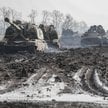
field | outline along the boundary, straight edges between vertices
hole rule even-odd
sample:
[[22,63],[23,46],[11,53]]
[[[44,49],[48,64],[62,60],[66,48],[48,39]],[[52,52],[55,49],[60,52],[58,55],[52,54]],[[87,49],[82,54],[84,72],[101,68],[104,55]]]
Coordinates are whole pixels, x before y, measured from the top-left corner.
[[58,53],[46,53],[37,51],[36,54],[21,53],[15,54],[8,54],[0,55],[0,99],[1,103],[0,108],[3,108],[8,106],[8,108],[14,108],[12,107],[21,108],[35,108],[36,106],[39,108],[59,108],[57,107],[64,108],[97,108],[95,107],[102,108],[106,108],[108,107],[107,102],[108,104],[108,71],[107,73],[108,66],[107,68],[108,60],[108,48],[106,47],[96,47],[92,48],[82,48],[66,50]]

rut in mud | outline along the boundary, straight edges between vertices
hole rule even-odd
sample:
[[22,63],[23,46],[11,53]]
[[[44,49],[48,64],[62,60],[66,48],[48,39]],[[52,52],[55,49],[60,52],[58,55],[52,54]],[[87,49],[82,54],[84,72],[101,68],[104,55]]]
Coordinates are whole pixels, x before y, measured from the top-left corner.
[[106,83],[100,80],[102,79],[100,79],[98,74],[98,70],[94,68],[96,67],[92,66],[90,67],[82,67],[74,77],[76,80],[80,79],[79,82],[81,85],[82,89],[90,93],[97,95],[108,97],[108,85],[106,84],[104,84]]

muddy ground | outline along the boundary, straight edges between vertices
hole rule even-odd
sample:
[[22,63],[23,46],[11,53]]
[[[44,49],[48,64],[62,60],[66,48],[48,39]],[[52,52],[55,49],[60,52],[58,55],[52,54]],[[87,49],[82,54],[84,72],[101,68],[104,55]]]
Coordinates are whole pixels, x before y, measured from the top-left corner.
[[[100,70],[98,73],[101,79],[104,79],[104,83],[108,81],[108,70],[107,72],[108,66],[108,48],[106,47],[95,47],[93,48],[88,48],[80,49],[82,48],[76,49],[72,49],[61,53],[50,53],[38,52],[37,50],[36,54],[21,53],[17,54],[1,54],[0,57],[0,85],[8,85],[7,88],[3,89],[0,89],[0,94],[2,94],[13,91],[14,90],[17,88],[19,88],[23,85],[24,86],[28,86],[26,84],[24,85],[23,82],[24,82],[32,75],[36,73],[40,74],[41,73],[39,70],[39,69],[44,68],[46,69],[45,73],[50,74],[48,75],[46,80],[53,74],[55,74],[56,75],[55,82],[63,82],[67,84],[67,85],[64,90],[61,91],[61,93],[70,93],[72,94],[79,93],[79,94],[83,92],[83,90],[86,90],[87,92],[91,92],[90,91],[86,89],[80,90],[80,85],[76,83],[73,77],[78,70],[83,67],[91,67],[91,66],[95,67]],[[0,108],[15,108],[13,107],[20,108],[59,108],[57,107],[64,108],[107,108],[107,106],[101,104],[93,103],[79,103],[75,102],[71,103],[66,102],[62,103],[53,101],[55,102],[45,103],[34,103],[36,104],[28,103],[11,103],[6,102],[0,103]],[[38,81],[41,77],[43,75],[39,75],[37,79],[36,79],[38,83]],[[94,92],[91,94],[95,94]]]
[[108,57],[108,48],[88,48],[82,49],[78,48],[80,49],[73,49],[60,53],[50,53],[36,52],[36,54],[30,54],[26,53],[18,54],[6,54],[0,55],[0,81],[2,84],[2,81],[7,81],[11,79],[15,80],[22,81],[29,77],[31,74],[36,73],[38,69],[45,67],[48,69],[52,69],[52,74],[54,71],[55,75],[57,72],[58,76],[60,74],[64,75],[62,76],[67,78],[63,79],[68,82],[70,85],[72,79],[72,75],[77,72],[77,70],[81,68],[83,66],[95,66],[103,71],[99,73],[103,76],[101,77],[104,78],[105,77],[107,81],[107,74],[106,69],[107,71]]
[[0,108],[108,108],[106,107],[108,106],[99,104],[91,103],[79,103],[75,102],[71,103],[65,102],[52,102],[48,103],[50,102],[46,103],[42,102],[44,103],[34,103],[36,104],[30,103],[0,103]]

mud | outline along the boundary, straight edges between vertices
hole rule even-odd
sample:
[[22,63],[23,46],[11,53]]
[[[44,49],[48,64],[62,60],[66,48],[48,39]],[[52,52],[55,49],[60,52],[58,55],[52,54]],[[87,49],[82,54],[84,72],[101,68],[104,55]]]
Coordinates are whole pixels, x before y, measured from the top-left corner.
[[[52,73],[53,73],[57,74],[61,76],[62,73],[62,77],[65,77],[65,80],[64,78],[62,79],[70,84],[73,83],[73,76],[78,70],[79,69],[83,66],[94,66],[100,69],[101,70],[99,74],[101,77],[102,80],[103,78],[107,80],[107,75],[106,77],[107,72],[106,71],[107,67],[106,67],[108,59],[108,58],[104,56],[104,48],[103,49],[99,48],[93,48],[89,49],[87,48],[85,49],[72,49],[66,52],[60,53],[48,53],[38,52],[35,54],[28,54],[28,53],[13,55],[0,55],[0,83],[2,83],[5,81],[13,80],[14,81],[18,82],[26,80],[30,75],[37,72],[38,70],[39,69],[43,67],[47,67],[47,69],[52,69]],[[105,50],[106,51],[106,48]],[[105,52],[106,53],[108,52]]]
[[[78,71],[80,69],[83,67],[88,68],[91,70],[94,70],[90,67],[92,67],[98,70],[97,73],[101,81],[107,85],[108,79],[108,71],[107,73],[108,66],[107,68],[108,60],[108,48],[106,47],[95,47],[93,48],[88,48],[80,49],[82,48],[68,50],[64,52],[56,53],[46,53],[37,51],[36,54],[21,53],[15,54],[8,54],[0,55],[0,87],[5,84],[5,88],[0,88],[0,94],[4,94],[5,93],[10,92],[23,86],[28,86],[23,82],[27,81],[28,78],[34,74],[37,74],[38,76],[36,80],[37,83],[42,76],[42,75],[46,73],[48,75],[46,79],[47,80],[53,74],[57,75],[56,80],[56,82],[63,82],[68,85],[66,87],[61,93],[69,93],[73,94],[78,93],[76,94],[87,93],[91,93],[92,95],[96,95],[100,96],[107,97],[106,91],[99,91],[97,87],[90,82],[95,81],[94,76],[94,71],[87,73],[85,68],[85,72],[82,72],[81,84],[77,82],[74,78],[74,76]],[[76,102],[68,103],[63,102],[65,103],[58,102],[52,103],[53,102],[47,103],[38,103],[32,104],[27,102],[22,104],[20,103],[10,103],[6,102],[0,104],[0,108],[4,108],[8,106],[10,108],[14,107],[19,108],[33,108],[36,106],[40,108],[56,108],[60,107],[65,108],[72,108],[70,107],[79,108],[97,108],[95,107],[102,108],[108,108],[102,104],[93,103],[74,103]],[[41,68],[45,68],[45,73],[40,70]],[[103,95],[100,94],[104,93],[103,94]]]
[[48,103],[50,102],[44,103],[45,102],[41,103],[38,102],[34,104],[32,103],[8,103],[4,102],[6,103],[0,103],[0,108],[107,108],[107,106],[105,105],[97,104],[91,103],[93,104],[89,103],[80,103],[74,102],[74,103],[60,102],[52,102]]

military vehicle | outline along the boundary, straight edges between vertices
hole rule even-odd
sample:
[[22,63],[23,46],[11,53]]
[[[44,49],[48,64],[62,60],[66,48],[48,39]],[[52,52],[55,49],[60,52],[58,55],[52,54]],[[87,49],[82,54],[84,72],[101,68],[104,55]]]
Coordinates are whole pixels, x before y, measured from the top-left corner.
[[30,42],[24,37],[22,28],[16,24],[11,22],[10,21],[8,18],[3,19],[6,20],[4,21],[10,24],[10,25],[6,30],[6,31],[5,35],[3,39],[0,43],[0,53],[15,53],[23,51],[23,52],[26,51],[30,53],[35,53],[35,47],[36,49],[35,43],[31,42]]
[[94,25],[95,26],[91,26],[90,29],[81,36],[81,45],[84,47],[88,47],[91,46],[89,47],[93,46],[97,46],[108,45],[108,42],[105,36],[106,35],[105,31],[101,25],[98,26]]
[[[44,38],[42,31],[39,27],[34,24],[27,23],[23,23],[22,25],[21,21],[17,20],[17,21],[12,22],[7,18],[3,19],[6,20],[4,21],[10,24],[10,25],[6,30],[5,35],[3,39],[0,43],[0,53],[12,53],[25,52],[34,53],[38,50],[45,51],[43,50],[48,49],[48,47],[53,47],[54,45],[53,40],[51,40],[52,39],[46,41]],[[57,45],[56,43],[55,47]],[[49,43],[50,40],[50,44]],[[52,42],[52,46],[51,45]]]
[[78,35],[78,32],[73,32],[73,31],[69,29],[65,30],[65,28],[62,32],[62,36],[60,38],[60,48],[69,49],[73,48],[77,48],[81,47],[81,43],[80,45],[81,42],[81,38],[79,33]]
[[96,46],[100,46],[102,42],[101,41],[101,36],[97,35],[99,34],[95,32],[94,33],[90,33],[86,36],[82,36],[81,39],[81,44],[83,47]]

